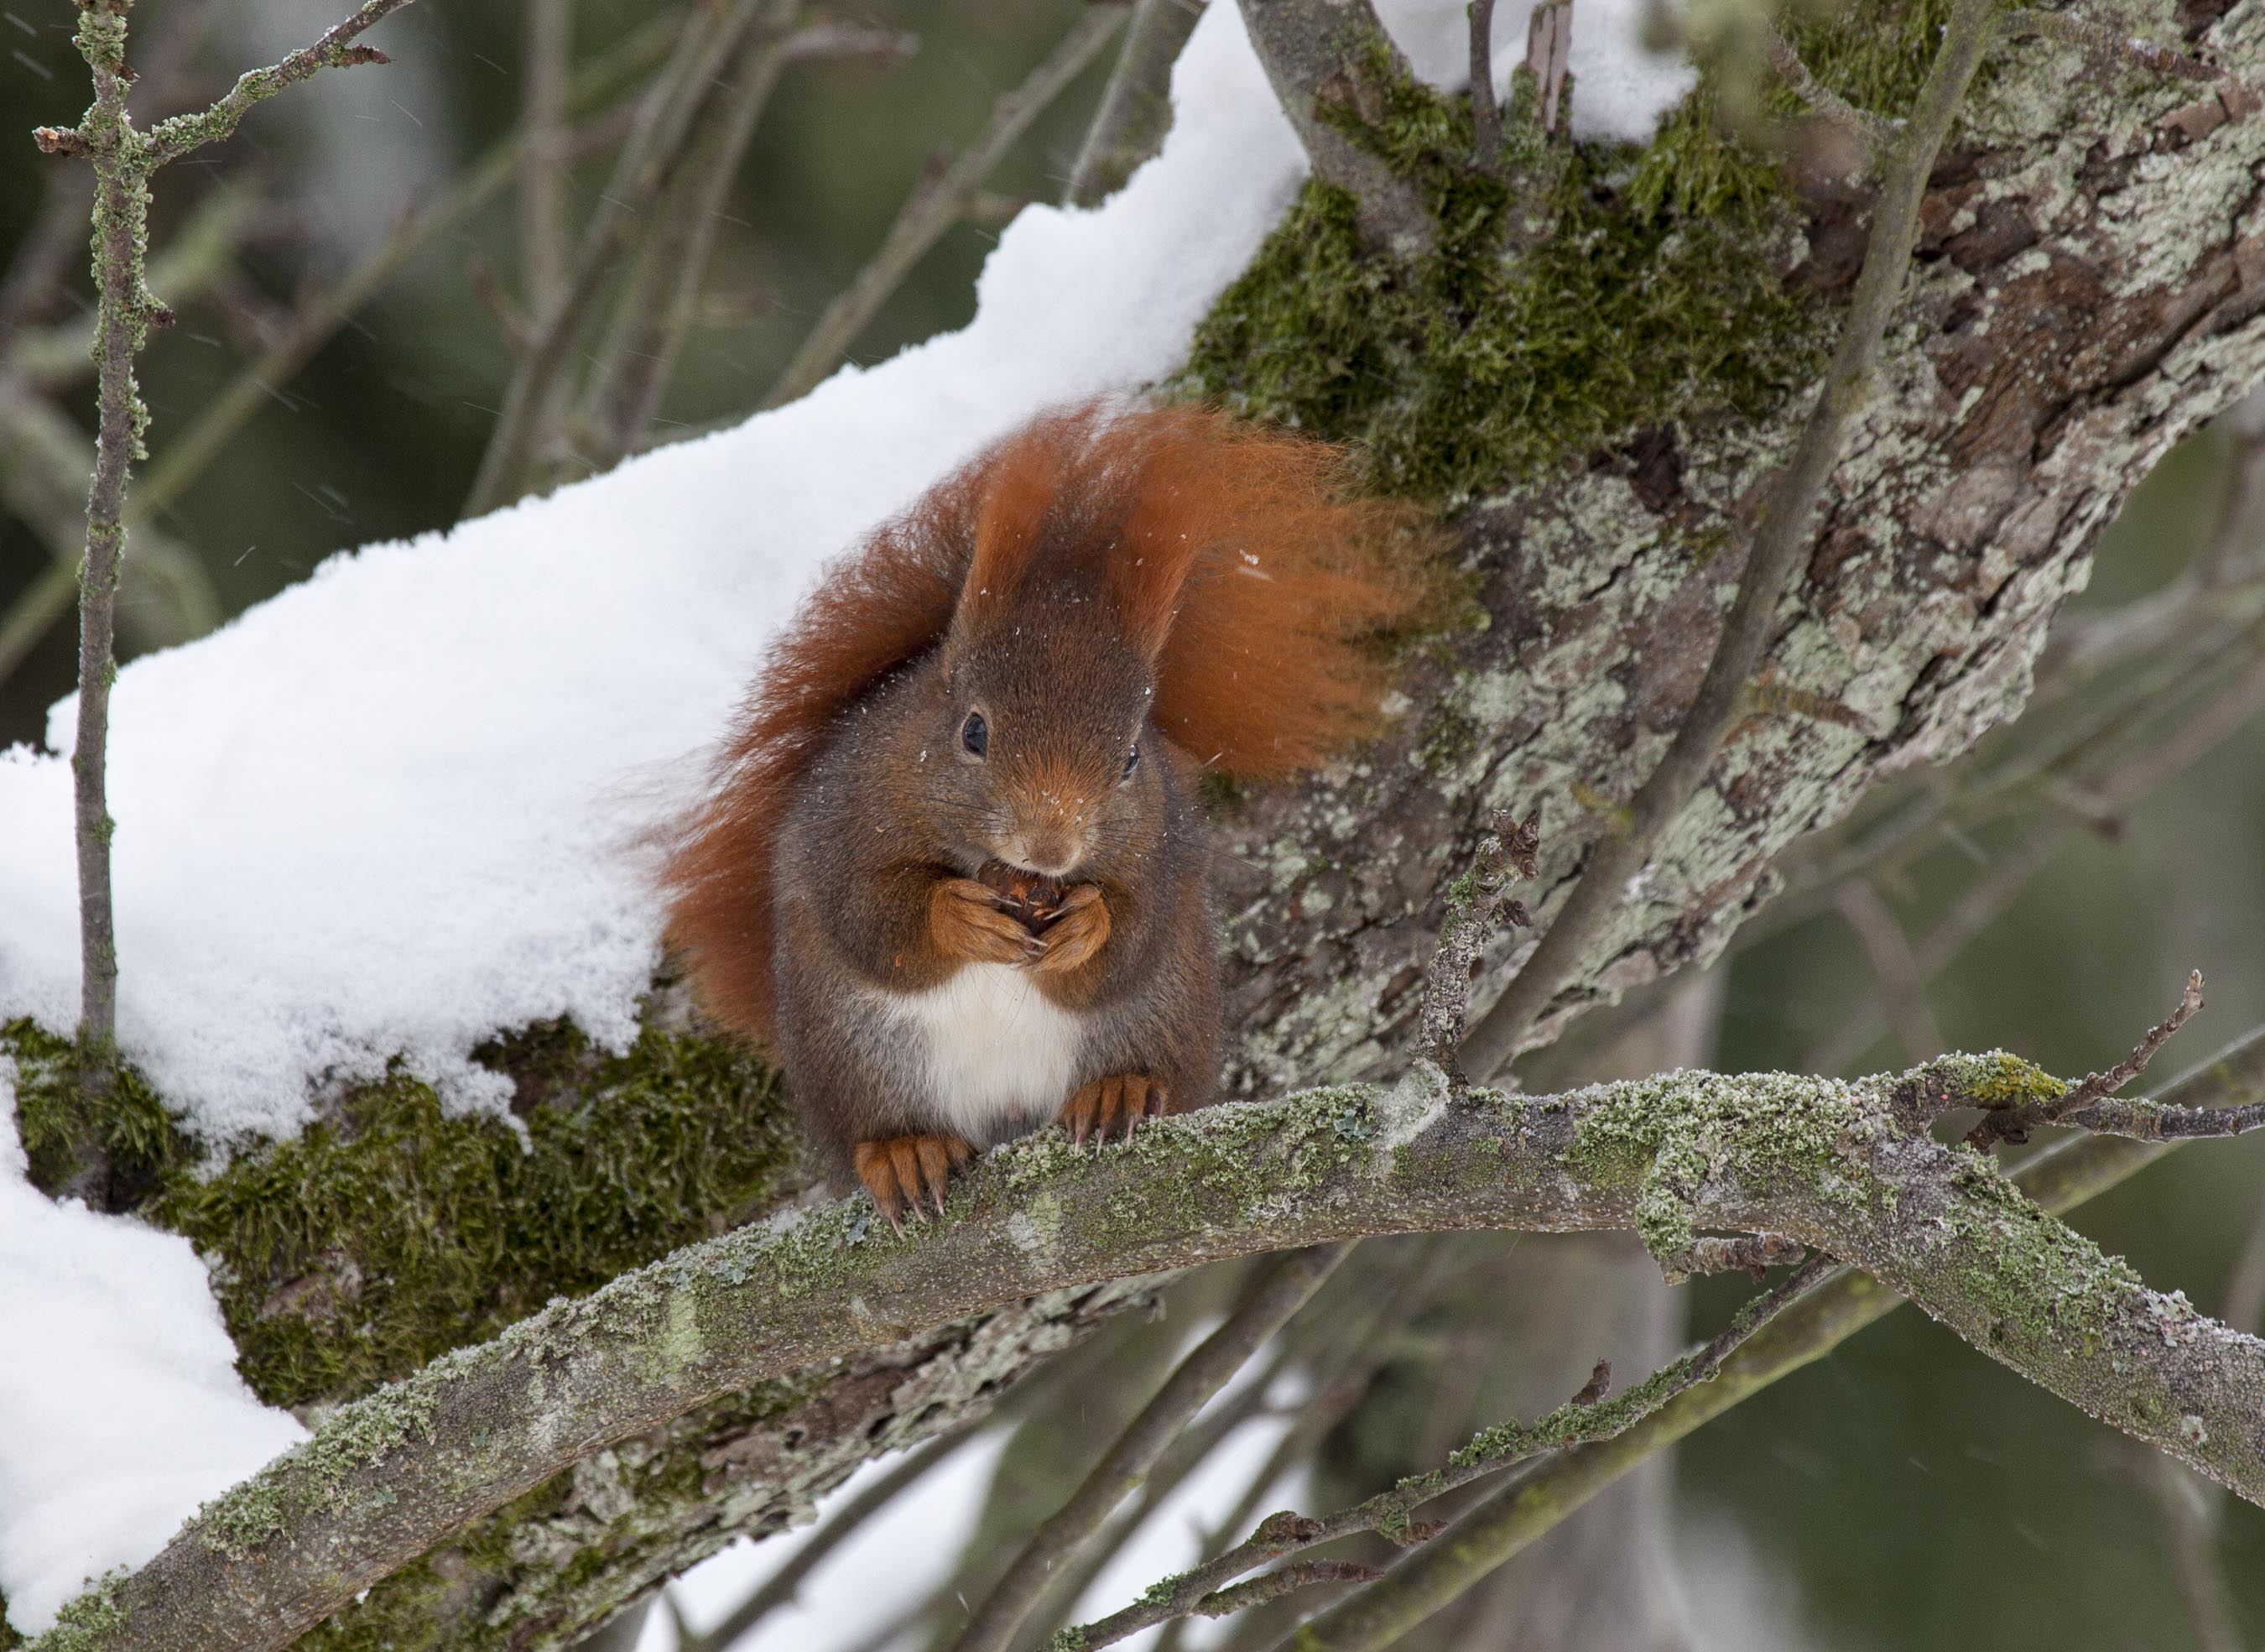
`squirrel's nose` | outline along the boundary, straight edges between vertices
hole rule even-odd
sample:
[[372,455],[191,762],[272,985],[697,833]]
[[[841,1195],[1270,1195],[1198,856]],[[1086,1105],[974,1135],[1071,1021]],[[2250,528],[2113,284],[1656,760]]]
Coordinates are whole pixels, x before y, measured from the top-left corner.
[[1048,877],[1058,877],[1068,871],[1075,865],[1082,852],[1083,845],[1066,831],[1052,829],[1037,833],[1025,841],[1023,862],[1029,869]]

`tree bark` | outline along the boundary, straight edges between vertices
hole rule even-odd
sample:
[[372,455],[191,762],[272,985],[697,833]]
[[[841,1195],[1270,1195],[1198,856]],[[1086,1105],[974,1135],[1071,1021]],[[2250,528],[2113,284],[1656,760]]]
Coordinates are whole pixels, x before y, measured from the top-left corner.
[[[1907,298],[1796,588],[1782,606],[1765,681],[1790,690],[1741,728],[1537,1033],[1548,1037],[1581,1008],[1711,956],[1772,891],[1771,858],[1799,833],[1835,819],[1880,778],[1955,754],[2020,707],[2047,622],[2085,578],[2096,532],[2170,445],[2265,375],[2265,252],[2256,213],[2265,123],[2233,119],[2192,86],[2088,79],[2071,49],[2035,42],[2001,55],[1924,203],[1923,272]],[[1507,481],[1455,521],[1475,588],[1469,623],[1424,652],[1402,688],[1412,710],[1377,746],[1309,784],[1244,803],[1221,827],[1237,1094],[1254,1095],[1389,1070],[1413,1030],[1442,883],[1460,870],[1492,810],[1543,804],[1545,862],[1527,902],[1548,925],[1609,811],[1650,772],[1707,662],[1737,568],[1716,549],[1744,542],[1744,513],[1790,443],[1792,409],[1769,418],[1670,420],[1543,474]],[[1109,1305],[1084,1292],[973,1302],[938,1286],[921,1309],[971,1313],[963,1324],[907,1336],[880,1312],[842,1369],[734,1378],[741,1392],[605,1450],[391,1580],[322,1633],[335,1644],[544,1646],[568,1640],[737,1533],[790,1525],[863,1459],[962,1420]],[[1817,200],[1789,279],[1829,300],[1850,281],[1865,202],[1841,197]],[[2201,47],[2236,64],[2257,61],[2265,11],[2252,0],[2212,25]],[[1481,1008],[1526,942],[1504,941],[1480,986]],[[2133,5],[2115,19],[2135,33],[2165,31],[2167,10]]]

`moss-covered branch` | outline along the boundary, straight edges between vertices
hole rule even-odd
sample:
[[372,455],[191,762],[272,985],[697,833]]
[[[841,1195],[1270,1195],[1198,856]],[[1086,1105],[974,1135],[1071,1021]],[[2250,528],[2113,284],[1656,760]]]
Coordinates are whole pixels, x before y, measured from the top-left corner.
[[874,1222],[865,1200],[845,1201],[690,1246],[338,1411],[310,1440],[199,1514],[157,1558],[56,1631],[53,1648],[279,1647],[461,1525],[605,1446],[732,1391],[1058,1288],[1363,1234],[1457,1229],[1635,1228],[1657,1253],[1686,1249],[1700,1228],[1788,1234],[1866,1270],[2014,1370],[2265,1503],[2265,1346],[2160,1293],[2026,1197],[1981,1154],[1934,1142],[1913,1124],[1949,1096],[1985,1106],[2063,1088],[2022,1061],[1991,1055],[1948,1058],[1912,1073],[1864,1081],[1685,1073],[1534,1099],[1484,1091],[1455,1098],[1436,1069],[1420,1066],[1395,1085],[1320,1089],[1168,1121],[1095,1157],[1052,1130],[993,1153],[955,1194],[943,1219],[899,1239]]

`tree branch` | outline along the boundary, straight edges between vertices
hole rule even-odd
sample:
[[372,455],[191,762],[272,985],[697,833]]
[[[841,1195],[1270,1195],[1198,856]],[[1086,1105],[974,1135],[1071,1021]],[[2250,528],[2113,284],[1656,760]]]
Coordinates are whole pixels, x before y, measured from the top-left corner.
[[1379,81],[1412,79],[1413,71],[1377,18],[1369,0],[1239,0],[1250,41],[1271,86],[1312,164],[1315,177],[1351,194],[1363,237],[1376,250],[1404,256],[1427,250],[1437,238],[1437,229],[1415,187],[1381,160],[1361,148],[1321,113],[1325,106],[1343,106],[1365,118],[1383,91]]
[[1237,1599],[1243,1590],[1226,1587],[1236,1577],[1278,1559],[1357,1534],[1377,1532],[1402,1545],[1425,1542],[1440,1529],[1415,1523],[1414,1511],[1441,1496],[1552,1450],[1583,1442],[1610,1438],[1654,1413],[1676,1395],[1711,1379],[1729,1356],[1832,1270],[1821,1258],[1746,1306],[1721,1333],[1698,1350],[1671,1363],[1615,1401],[1605,1399],[1609,1371],[1600,1364],[1587,1386],[1563,1406],[1532,1424],[1512,1424],[1483,1431],[1436,1471],[1407,1477],[1387,1491],[1321,1519],[1280,1512],[1268,1517],[1248,1541],[1196,1568],[1153,1587],[1129,1608],[1060,1636],[1062,1645],[1095,1652],[1156,1624],[1193,1613],[1215,1616],[1271,1597]]
[[965,214],[981,186],[1033,121],[1092,62],[1124,20],[1115,7],[1089,10],[1019,85],[999,99],[983,132],[948,167],[921,180],[907,199],[873,257],[827,307],[762,401],[766,409],[797,400],[829,375],[888,297],[936,241]]
[[1865,1269],[2013,1369],[2261,1503],[2265,1501],[2265,1343],[2196,1314],[2028,1202],[1986,1161],[1924,1134],[1925,1108],[2061,1087],[2010,1056],[1948,1057],[1912,1074],[1867,1081],[1679,1073],[1545,1098],[1450,1095],[1438,1069],[1417,1069],[1395,1087],[1350,1086],[1170,1118],[1098,1154],[1075,1153],[1053,1129],[992,1153],[917,1239],[885,1234],[861,1197],[694,1245],[333,1413],[312,1439],[202,1510],[149,1565],[114,1586],[73,1650],[278,1647],[455,1528],[593,1452],[727,1392],[1058,1287],[1383,1232],[1635,1227],[1657,1251],[1687,1248],[1700,1228],[1783,1234]]
[[1067,205],[1094,207],[1118,189],[1161,148],[1170,121],[1169,80],[1172,68],[1203,12],[1205,0],[1136,0],[1123,48],[1074,164],[1063,198]]
[[1489,1079],[1517,1054],[1540,1015],[1578,967],[1664,831],[1702,783],[1738,716],[1741,700],[1777,629],[1778,607],[1807,546],[1810,520],[1841,455],[1850,425],[1868,404],[1885,331],[1897,307],[1919,229],[1919,210],[1936,155],[1991,40],[1994,0],[1961,0],[1885,175],[1855,293],[1834,359],[1788,462],[1770,491],[1715,652],[1669,748],[1629,805],[1625,821],[1608,823],[1577,885],[1526,963],[1471,1035],[1463,1057],[1476,1076]]
[[952,1642],[951,1652],[1005,1652],[1041,1597],[1055,1568],[1073,1559],[1099,1531],[1110,1514],[1140,1482],[1199,1409],[1300,1309],[1342,1261],[1348,1247],[1336,1243],[1294,1252],[1274,1264],[1231,1315],[1183,1360],[1060,1510],[1042,1523]]
[[152,128],[148,138],[149,165],[162,165],[208,143],[226,140],[252,106],[326,68],[385,63],[387,57],[374,48],[351,43],[381,19],[411,4],[411,0],[368,0],[353,15],[334,26],[311,45],[291,54],[273,66],[244,74],[227,95],[204,111],[165,120]]

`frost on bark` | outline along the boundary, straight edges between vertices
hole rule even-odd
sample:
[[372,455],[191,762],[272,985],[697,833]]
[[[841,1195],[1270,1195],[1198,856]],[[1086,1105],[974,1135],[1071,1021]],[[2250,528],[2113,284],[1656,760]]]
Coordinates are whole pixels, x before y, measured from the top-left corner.
[[[1782,622],[1751,716],[1537,1037],[1548,1037],[1576,1011],[1709,956],[1771,893],[1771,857],[1797,834],[1839,817],[1878,778],[1955,753],[2020,707],[2047,623],[2087,576],[2090,546],[2121,500],[2173,443],[2265,375],[2265,252],[2256,214],[2265,120],[2215,119],[2209,90],[2091,72],[2072,49],[2033,40],[2000,51],[1929,192],[1920,267]],[[1527,904],[1546,928],[1606,811],[1627,800],[1664,747],[1711,652],[1752,505],[1803,411],[1800,396],[1766,418],[1673,417],[1489,491],[1453,521],[1472,579],[1464,620],[1420,651],[1403,686],[1407,715],[1380,745],[1302,788],[1239,802],[1220,827],[1238,1091],[1254,1095],[1346,1081],[1394,1064],[1412,1033],[1442,885],[1463,863],[1491,810],[1542,804],[1547,855]],[[791,1525],[863,1459],[980,1412],[1005,1383],[1068,1342],[1124,1293],[1061,1293],[731,1398],[596,1455],[396,1575],[317,1634],[316,1645],[542,1647],[566,1642],[734,1536]],[[1865,203],[1845,193],[1811,202],[1800,245],[1773,250],[1793,287],[1830,307],[1853,280]],[[2204,49],[2235,65],[2260,59],[2265,6],[2192,19]],[[2162,39],[2179,28],[2167,6],[2134,6],[2103,22]],[[1477,1007],[1516,959],[1494,959]]]

